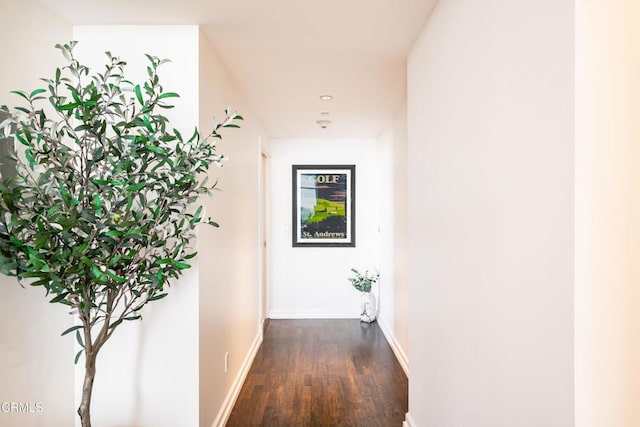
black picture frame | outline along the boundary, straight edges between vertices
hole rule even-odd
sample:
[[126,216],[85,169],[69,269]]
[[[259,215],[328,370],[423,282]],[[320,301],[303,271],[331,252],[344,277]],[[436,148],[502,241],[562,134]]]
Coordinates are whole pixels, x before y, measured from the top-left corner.
[[356,172],[355,165],[292,165],[292,247],[356,247],[355,196],[355,186]]

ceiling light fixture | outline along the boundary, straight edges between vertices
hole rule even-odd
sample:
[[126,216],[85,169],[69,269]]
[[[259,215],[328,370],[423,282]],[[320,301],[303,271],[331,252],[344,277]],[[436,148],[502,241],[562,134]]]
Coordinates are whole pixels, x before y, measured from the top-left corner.
[[332,122],[329,120],[319,120],[315,122],[323,129],[326,129],[329,125]]
[[333,99],[333,96],[329,95],[321,95],[320,98],[320,100],[325,101],[329,101]]

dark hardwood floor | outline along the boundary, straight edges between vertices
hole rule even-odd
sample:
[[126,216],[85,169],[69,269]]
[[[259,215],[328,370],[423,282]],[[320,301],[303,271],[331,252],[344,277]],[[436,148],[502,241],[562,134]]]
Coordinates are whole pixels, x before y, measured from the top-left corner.
[[265,334],[263,343],[251,368],[226,427],[269,426],[279,427],[296,426],[335,426],[400,427],[408,409],[408,380],[377,324],[362,323],[358,320],[271,320]]

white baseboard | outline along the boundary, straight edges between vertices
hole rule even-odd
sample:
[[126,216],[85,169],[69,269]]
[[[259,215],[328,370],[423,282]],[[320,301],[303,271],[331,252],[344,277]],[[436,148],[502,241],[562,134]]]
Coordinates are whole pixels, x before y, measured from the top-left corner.
[[381,318],[379,317],[377,321],[379,326],[386,338],[390,346],[407,377],[409,377],[409,361],[407,355],[397,341],[395,337]]
[[241,367],[224,401],[222,406],[217,415],[211,427],[224,427],[228,420],[250,369],[262,342],[263,338],[262,330],[260,330],[255,338],[249,351],[243,362]]
[[407,413],[406,416],[405,420],[403,423],[403,427],[417,427],[410,414],[411,413]]
[[360,315],[357,313],[344,311],[328,312],[324,311],[302,310],[271,310],[268,316],[272,319],[358,319]]

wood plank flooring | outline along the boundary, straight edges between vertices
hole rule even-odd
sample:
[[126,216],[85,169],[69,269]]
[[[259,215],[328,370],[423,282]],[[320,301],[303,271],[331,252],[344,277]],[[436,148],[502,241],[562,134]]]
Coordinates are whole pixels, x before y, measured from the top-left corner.
[[368,324],[352,319],[332,320],[271,320],[265,334],[263,343],[251,368],[226,427],[270,426],[279,427],[295,426],[400,427],[408,409],[408,383],[405,375],[377,324]]

